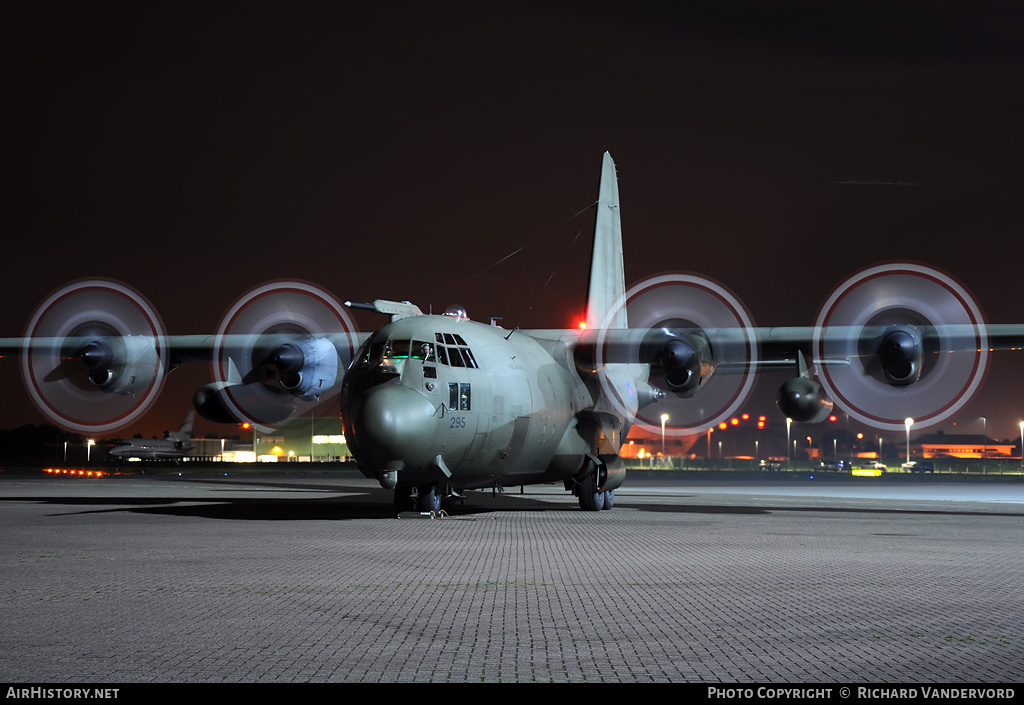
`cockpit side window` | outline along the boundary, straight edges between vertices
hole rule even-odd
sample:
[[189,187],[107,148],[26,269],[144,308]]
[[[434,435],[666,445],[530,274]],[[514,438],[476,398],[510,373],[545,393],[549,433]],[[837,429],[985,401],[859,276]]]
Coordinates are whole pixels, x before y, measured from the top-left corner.
[[362,350],[362,354],[357,354],[356,358],[362,365],[371,366],[376,366],[382,359],[385,347],[385,338],[376,334],[364,343]]
[[426,342],[414,340],[412,344],[411,355],[414,358],[423,360],[429,362],[434,362],[434,357],[433,344]]

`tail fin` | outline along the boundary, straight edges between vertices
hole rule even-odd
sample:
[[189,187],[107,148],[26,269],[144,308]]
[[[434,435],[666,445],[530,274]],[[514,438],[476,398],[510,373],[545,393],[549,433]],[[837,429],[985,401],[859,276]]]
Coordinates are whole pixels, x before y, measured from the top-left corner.
[[606,151],[603,160],[597,210],[587,304],[586,324],[590,329],[605,325],[611,328],[627,328],[626,313],[624,307],[610,320],[606,320],[615,305],[625,293],[625,283],[618,190],[615,166],[610,154]]
[[177,436],[182,439],[191,439],[193,423],[195,412],[191,409],[187,415],[186,419],[182,426],[178,432]]

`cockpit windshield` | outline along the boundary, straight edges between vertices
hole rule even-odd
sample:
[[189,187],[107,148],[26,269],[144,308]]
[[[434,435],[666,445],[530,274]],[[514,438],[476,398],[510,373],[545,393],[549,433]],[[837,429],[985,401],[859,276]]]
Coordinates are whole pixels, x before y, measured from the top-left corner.
[[447,333],[434,333],[434,342],[422,340],[398,338],[386,339],[383,335],[378,338],[376,334],[366,341],[354,361],[360,367],[367,370],[381,366],[393,366],[401,361],[411,359],[454,367],[476,369],[478,365],[475,357],[463,338],[459,335]]
[[433,344],[424,341],[414,340],[389,340],[385,347],[383,358],[391,360],[414,359],[418,359],[426,361],[433,361],[434,357]]
[[478,368],[475,357],[463,338],[459,334],[441,333],[435,333],[435,341],[437,345],[437,356],[440,363],[455,367]]

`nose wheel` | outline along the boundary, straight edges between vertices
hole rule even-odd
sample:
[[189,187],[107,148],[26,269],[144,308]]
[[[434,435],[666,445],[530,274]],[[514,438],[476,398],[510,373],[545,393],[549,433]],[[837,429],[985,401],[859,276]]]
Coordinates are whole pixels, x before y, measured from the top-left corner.
[[441,508],[441,494],[438,490],[436,484],[416,486],[400,482],[394,489],[394,506],[397,513],[412,511],[439,513]]

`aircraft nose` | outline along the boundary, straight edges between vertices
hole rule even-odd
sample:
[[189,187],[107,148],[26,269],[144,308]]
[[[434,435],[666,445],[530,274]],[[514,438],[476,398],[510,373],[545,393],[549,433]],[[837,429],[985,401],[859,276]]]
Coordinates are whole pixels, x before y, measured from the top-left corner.
[[417,467],[423,465],[433,457],[430,452],[436,432],[433,407],[427,399],[417,392],[402,385],[387,383],[369,389],[351,420],[352,430],[356,437],[360,448],[381,469],[399,460],[406,467]]

